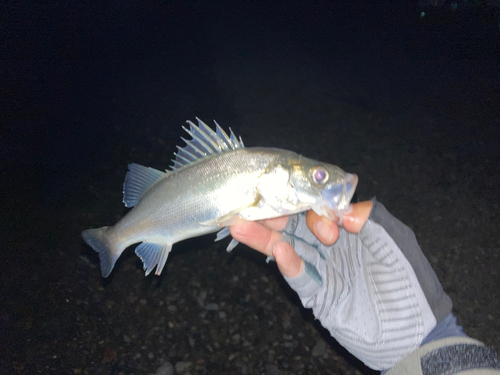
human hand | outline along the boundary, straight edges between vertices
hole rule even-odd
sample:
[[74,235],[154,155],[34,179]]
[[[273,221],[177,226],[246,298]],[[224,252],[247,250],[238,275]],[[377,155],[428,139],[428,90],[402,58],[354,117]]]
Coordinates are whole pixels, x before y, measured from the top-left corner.
[[[243,221],[230,227],[231,234],[234,239],[266,255],[274,258],[281,272],[284,276],[292,278],[298,276],[302,271],[304,266],[304,262],[289,243],[282,240],[283,235],[283,231],[290,217],[286,216],[257,222],[253,221]],[[337,223],[317,214],[311,210],[306,213],[306,222],[309,229],[324,245],[331,245],[337,241],[339,234],[339,227]],[[373,205],[373,201],[366,201],[358,203],[352,204],[350,212],[343,215],[342,220],[343,229],[351,233],[358,233],[361,229],[369,216]]]
[[384,206],[375,201],[352,204],[352,211],[344,215],[341,227],[311,212],[259,222],[243,222],[230,228],[232,236],[237,240],[275,259],[281,272],[290,286],[296,291],[304,306],[312,309],[315,316],[339,343],[370,367],[379,370],[388,369],[419,347],[423,340],[444,317],[451,312],[451,301],[444,292],[436,276],[417,243],[414,233],[405,225],[388,213]]

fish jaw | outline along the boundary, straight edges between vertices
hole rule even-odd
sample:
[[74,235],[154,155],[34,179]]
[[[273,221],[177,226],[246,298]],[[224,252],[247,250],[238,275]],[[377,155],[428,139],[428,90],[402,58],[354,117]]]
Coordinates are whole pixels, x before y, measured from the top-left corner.
[[350,202],[354,194],[358,182],[358,178],[356,174],[346,174],[341,183],[330,186],[323,190],[321,194],[322,198],[320,204],[316,204],[311,207],[318,215],[324,216],[332,220],[342,216],[343,213],[349,210]]

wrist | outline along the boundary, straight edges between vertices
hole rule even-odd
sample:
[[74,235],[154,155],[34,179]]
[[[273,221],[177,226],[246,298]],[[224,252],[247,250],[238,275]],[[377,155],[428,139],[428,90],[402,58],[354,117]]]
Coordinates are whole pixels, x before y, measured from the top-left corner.
[[426,344],[420,347],[399,362],[389,370],[381,374],[388,375],[416,375],[447,374],[451,375],[466,372],[469,374],[482,374],[487,375],[500,374],[500,363],[495,352],[479,341],[468,337],[453,336],[433,341]]

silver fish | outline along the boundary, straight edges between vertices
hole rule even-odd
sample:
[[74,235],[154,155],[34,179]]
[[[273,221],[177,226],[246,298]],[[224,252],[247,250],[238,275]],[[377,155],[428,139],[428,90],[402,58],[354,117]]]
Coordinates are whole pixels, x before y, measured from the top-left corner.
[[[337,166],[306,158],[296,153],[282,149],[261,147],[245,148],[241,138],[236,138],[231,129],[229,137],[215,121],[216,132],[198,119],[198,126],[189,120],[190,129],[183,128],[193,139],[187,140],[181,137],[187,145],[183,148],[179,147],[170,169],[165,172],[135,164],[130,164],[125,178],[123,201],[126,207],[134,207],[114,226],[86,230],[81,233],[86,243],[99,253],[102,276],[107,277],[111,272],[117,259],[129,245],[140,243],[135,252],[142,259],[146,276],[156,267],[156,275],[161,273],[173,244],[186,239],[219,231],[216,241],[229,236],[229,226],[240,219],[259,220],[297,213],[311,209],[320,215],[328,217],[348,208],[359,178],[355,175],[346,173]],[[238,244],[233,238],[228,247],[228,252]]]

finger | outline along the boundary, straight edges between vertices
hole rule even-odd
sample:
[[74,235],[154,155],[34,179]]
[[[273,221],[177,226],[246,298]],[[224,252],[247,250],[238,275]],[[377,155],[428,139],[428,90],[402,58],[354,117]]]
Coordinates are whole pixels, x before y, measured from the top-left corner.
[[262,220],[258,221],[265,226],[275,231],[279,232],[284,230],[289,219],[289,216],[283,216],[275,218]]
[[281,233],[273,230],[258,222],[252,221],[242,221],[237,224],[229,227],[232,237],[236,240],[268,256],[272,256],[272,250],[273,246],[276,242],[280,241],[282,237]]
[[333,222],[327,218],[317,215],[314,211],[311,210],[306,213],[306,222],[309,229],[323,244],[327,245],[331,245],[337,241],[339,234],[339,230],[337,224]]
[[343,216],[343,221],[342,225],[348,232],[355,233],[359,233],[366,222],[370,216],[373,205],[373,201],[365,201],[353,204],[351,212]]
[[290,244],[284,241],[280,241],[276,243],[275,242],[272,253],[275,259],[279,269],[281,273],[285,276],[292,278],[300,275],[302,271],[304,266],[304,262],[297,254]]
[[[320,241],[326,245],[332,245],[338,238],[338,225],[330,220],[324,217],[318,215],[312,211],[307,212],[306,220],[308,227],[316,236]],[[373,206],[373,201],[365,201],[357,203],[351,205],[351,211],[343,215],[343,227],[349,232],[358,234],[369,217]]]

